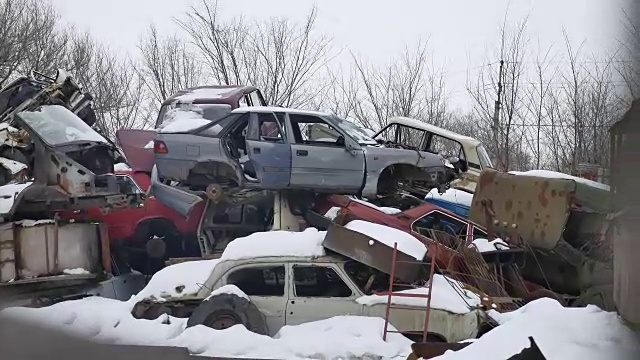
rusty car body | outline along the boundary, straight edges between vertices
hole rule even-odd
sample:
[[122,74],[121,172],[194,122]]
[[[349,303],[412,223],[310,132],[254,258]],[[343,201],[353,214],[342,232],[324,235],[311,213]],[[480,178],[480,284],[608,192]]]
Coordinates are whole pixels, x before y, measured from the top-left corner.
[[58,105],[43,105],[31,111],[24,111],[17,113],[12,123],[17,128],[11,127],[13,137],[23,140],[25,146],[17,149],[29,167],[29,177],[34,179],[18,194],[11,210],[1,215],[8,217],[28,213],[47,212],[56,209],[70,208],[101,207],[105,208],[133,206],[140,201],[140,193],[126,193],[127,186],[122,187],[117,178],[113,173],[115,163],[121,161],[121,156],[115,146],[64,106]]
[[469,217],[473,221],[485,227],[487,231],[524,247],[528,250],[525,265],[521,270],[524,276],[557,292],[577,297],[576,304],[593,303],[605,309],[612,309],[612,242],[608,229],[611,200],[610,192],[607,185],[563,174],[541,171],[510,174],[488,169],[482,172],[474,195]]
[[[436,264],[439,271],[457,280],[473,286],[485,294],[502,310],[511,310],[539,296],[545,296],[564,301],[559,295],[549,291],[539,283],[522,278],[519,267],[525,255],[523,248],[517,246],[493,251],[479,251],[472,244],[473,240],[490,238],[485,227],[461,217],[447,210],[426,202],[404,211],[391,211],[387,208],[380,208],[365,201],[338,195],[330,195],[317,201],[309,220],[311,225],[322,229],[329,228],[326,241],[332,250],[350,257],[370,250],[366,245],[370,239],[363,235],[344,228],[345,225],[354,220],[362,220],[387,226],[406,232],[428,245],[428,255]],[[367,259],[358,258],[369,265],[382,271],[387,267],[391,253],[368,254]],[[416,272],[413,266],[407,265],[407,276],[415,276]],[[337,216],[333,219],[321,218],[323,214],[332,213],[332,208]]]

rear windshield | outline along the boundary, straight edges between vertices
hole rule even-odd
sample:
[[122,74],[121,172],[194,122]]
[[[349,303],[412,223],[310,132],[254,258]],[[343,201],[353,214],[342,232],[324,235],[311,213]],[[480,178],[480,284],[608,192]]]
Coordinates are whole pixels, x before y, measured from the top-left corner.
[[208,120],[213,121],[217,120],[231,113],[232,109],[231,105],[225,104],[169,104],[161,107],[155,127],[157,128],[164,122],[167,112],[172,109],[186,107],[197,107],[203,110],[203,118]]

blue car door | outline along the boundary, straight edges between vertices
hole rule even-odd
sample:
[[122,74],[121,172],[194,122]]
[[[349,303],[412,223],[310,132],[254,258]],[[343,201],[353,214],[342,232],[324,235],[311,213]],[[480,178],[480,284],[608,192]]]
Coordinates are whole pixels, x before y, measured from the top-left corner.
[[286,139],[283,125],[273,113],[270,112],[266,113],[252,113],[249,127],[247,135],[247,154],[250,164],[244,164],[246,176],[250,179],[252,176],[251,172],[255,172],[255,179],[263,189],[273,190],[284,189],[288,188],[291,175],[291,148]]

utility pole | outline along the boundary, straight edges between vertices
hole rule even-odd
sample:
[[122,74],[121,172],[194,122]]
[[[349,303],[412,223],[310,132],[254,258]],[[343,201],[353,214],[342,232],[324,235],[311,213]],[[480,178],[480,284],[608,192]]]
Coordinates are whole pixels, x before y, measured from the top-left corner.
[[499,148],[500,147],[499,134],[499,126],[501,102],[502,85],[503,71],[504,60],[500,60],[499,76],[498,80],[497,99],[494,105],[493,125],[492,127],[494,139],[497,148],[498,163],[503,164],[500,154],[501,152]]

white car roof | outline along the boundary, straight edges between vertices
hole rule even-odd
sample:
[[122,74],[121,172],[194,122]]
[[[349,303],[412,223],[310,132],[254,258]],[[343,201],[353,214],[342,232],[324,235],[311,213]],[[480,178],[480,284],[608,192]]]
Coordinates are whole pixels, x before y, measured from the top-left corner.
[[427,131],[461,142],[471,142],[477,145],[482,144],[479,140],[453,132],[422,121],[415,119],[404,117],[394,117],[388,120],[388,124],[397,123],[401,125],[407,126]]
[[326,112],[322,112],[309,110],[305,110],[289,108],[269,106],[251,106],[247,107],[241,107],[233,110],[232,113],[239,113],[262,112],[285,112],[291,114],[305,115],[326,116],[330,116],[331,114]]

